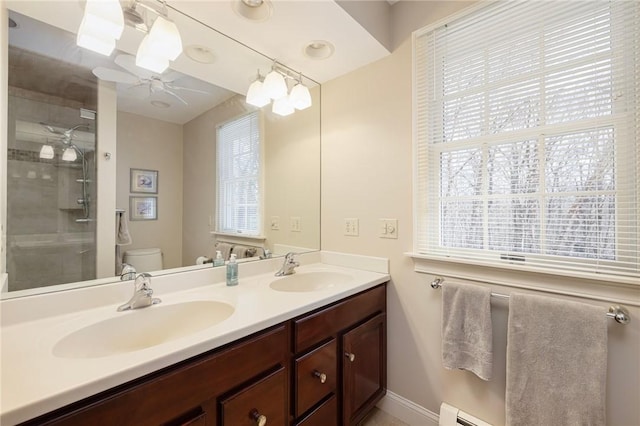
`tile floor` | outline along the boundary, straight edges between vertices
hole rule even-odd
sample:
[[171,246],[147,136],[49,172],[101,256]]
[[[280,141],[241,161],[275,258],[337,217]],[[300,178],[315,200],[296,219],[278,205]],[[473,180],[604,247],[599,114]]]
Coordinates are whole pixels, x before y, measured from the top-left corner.
[[363,421],[360,426],[409,426],[409,425],[386,413],[387,412],[382,411],[375,407],[374,409]]

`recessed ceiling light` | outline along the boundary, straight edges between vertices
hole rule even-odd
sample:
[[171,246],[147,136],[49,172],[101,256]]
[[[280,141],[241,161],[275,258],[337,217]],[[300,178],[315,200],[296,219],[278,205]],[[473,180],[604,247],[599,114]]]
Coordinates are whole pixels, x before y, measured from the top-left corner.
[[167,108],[171,106],[169,103],[157,100],[154,100],[150,102],[153,106],[160,108]]
[[191,59],[197,62],[205,64],[210,64],[215,62],[215,57],[211,50],[208,47],[200,45],[189,45],[184,48],[184,53]]
[[303,51],[306,56],[312,59],[325,59],[329,57],[333,54],[335,49],[333,45],[329,42],[324,40],[314,40],[309,43],[305,46]]
[[260,22],[265,21],[271,17],[273,10],[270,0],[234,0],[232,3],[233,10],[240,16],[254,22]]

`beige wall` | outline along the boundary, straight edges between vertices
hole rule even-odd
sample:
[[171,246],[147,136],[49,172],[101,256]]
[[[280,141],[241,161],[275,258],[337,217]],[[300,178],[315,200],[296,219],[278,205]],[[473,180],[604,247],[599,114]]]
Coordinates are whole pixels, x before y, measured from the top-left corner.
[[[164,268],[182,267],[182,205],[183,169],[182,126],[119,111],[117,115],[117,174],[116,207],[126,209],[129,213],[129,196],[158,196],[158,220],[130,221],[129,228],[133,243],[123,247],[124,251],[132,249],[157,247],[162,250]],[[130,168],[158,170],[158,194],[130,194]]]
[[[415,273],[412,259],[403,254],[412,250],[412,53],[410,40],[406,39],[390,56],[323,85],[322,122],[322,249],[390,258],[392,280],[388,293],[388,390],[437,414],[441,402],[445,401],[495,425],[504,424],[505,360],[507,309],[504,303],[493,303],[495,380],[487,383],[466,372],[444,370],[441,365],[441,295],[428,286],[434,275]],[[609,347],[607,409],[607,423],[613,425],[640,425],[640,362],[640,308],[632,307],[632,323],[624,326],[612,322],[609,327]],[[430,2],[430,7],[419,2],[400,2],[393,7],[402,7],[408,26],[424,25],[467,3]],[[638,303],[638,291],[610,286],[591,288],[574,279],[574,287],[581,293],[600,292],[604,297],[629,303]],[[398,218],[399,238],[395,240],[378,238],[378,218]],[[360,237],[343,236],[343,218],[359,217]],[[552,286],[544,276],[529,277],[534,286]],[[575,297],[571,299],[603,306],[603,316],[609,303]],[[514,289],[492,285],[495,292],[509,293]],[[444,271],[454,272],[455,267],[445,267]]]

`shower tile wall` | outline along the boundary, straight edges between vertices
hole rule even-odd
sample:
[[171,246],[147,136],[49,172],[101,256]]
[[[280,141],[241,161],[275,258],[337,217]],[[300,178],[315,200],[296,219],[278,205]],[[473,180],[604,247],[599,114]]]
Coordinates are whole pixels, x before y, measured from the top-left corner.
[[[56,105],[51,103],[51,97],[41,96],[22,90],[10,90],[9,103],[9,125],[7,163],[7,265],[10,291],[83,280],[95,278],[95,222],[77,223],[76,219],[84,217],[82,206],[76,200],[83,197],[82,184],[75,180],[82,178],[82,168],[80,159],[72,163],[60,161],[62,147],[57,136],[52,134],[47,142],[46,130],[41,126],[39,134],[23,137],[16,122],[35,124],[47,123],[60,128],[68,128],[87,121],[94,128],[94,123],[80,118],[78,107]],[[95,156],[92,150],[86,155],[90,179],[89,194],[95,194]],[[56,147],[55,159],[41,159],[39,155],[43,142]],[[95,219],[95,206],[91,204],[92,215]],[[53,101],[65,102],[54,97]],[[47,99],[47,103],[37,98]]]

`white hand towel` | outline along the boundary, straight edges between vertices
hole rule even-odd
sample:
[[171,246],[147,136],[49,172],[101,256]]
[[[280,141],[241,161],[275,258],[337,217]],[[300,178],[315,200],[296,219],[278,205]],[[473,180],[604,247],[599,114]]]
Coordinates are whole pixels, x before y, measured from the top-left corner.
[[442,288],[442,352],[443,366],[448,369],[464,369],[472,372],[482,379],[487,381],[491,379],[493,355],[492,348],[492,325],[490,309],[490,300],[491,290],[480,286],[453,283],[447,282]]
[[509,426],[566,425],[605,425],[605,405],[607,346],[607,320],[603,309],[587,304],[547,297],[519,294],[511,294],[509,309],[506,384],[506,421]]
[[233,246],[232,244],[223,242],[217,242],[215,245],[215,250],[217,251],[221,251],[221,254],[224,260],[229,260],[230,256]]
[[125,212],[116,214],[116,245],[127,245],[132,244],[132,239],[128,227],[128,220]]

